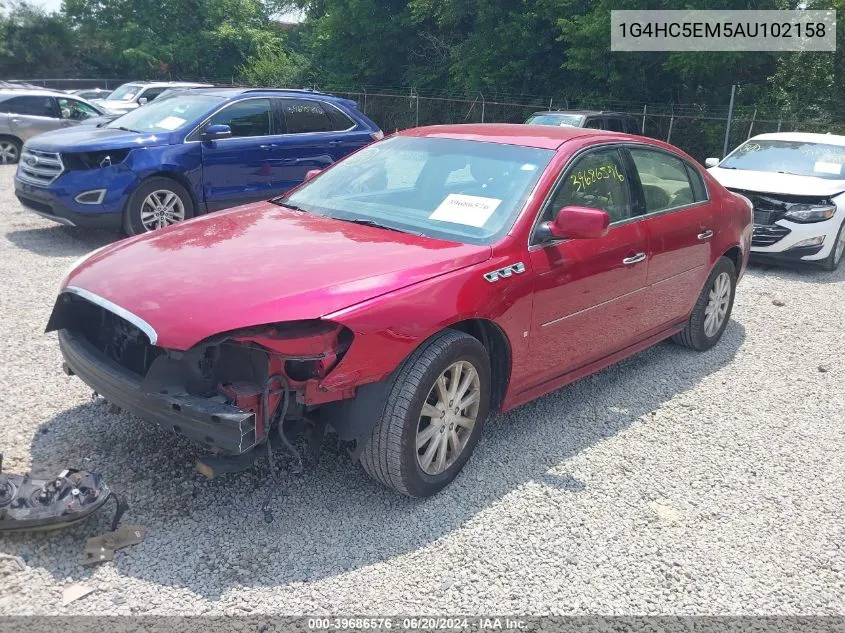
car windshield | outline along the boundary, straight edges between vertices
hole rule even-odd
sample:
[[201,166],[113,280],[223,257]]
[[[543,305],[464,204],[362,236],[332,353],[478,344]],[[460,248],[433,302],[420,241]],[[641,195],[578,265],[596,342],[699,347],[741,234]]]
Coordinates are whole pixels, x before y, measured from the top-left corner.
[[791,174],[837,180],[845,178],[843,167],[845,163],[845,146],[799,141],[771,140],[756,140],[752,139],[740,146],[719,164],[720,168]]
[[559,126],[566,126],[581,127],[584,120],[584,115],[564,114],[536,114],[529,117],[525,124],[536,125]]
[[171,132],[190,122],[195,120],[220,103],[221,98],[208,95],[195,95],[175,94],[169,97],[157,99],[141,108],[132,111],[109,123],[107,127],[118,129],[127,129],[139,132]]
[[139,85],[129,84],[124,84],[119,87],[106,98],[106,100],[113,101],[127,101],[132,100],[135,96],[143,87]]
[[289,195],[276,200],[276,203],[343,220],[374,224],[405,232],[465,243],[486,244],[504,235],[511,227],[529,195],[554,154],[549,150],[477,141],[399,136],[371,145],[342,161]]

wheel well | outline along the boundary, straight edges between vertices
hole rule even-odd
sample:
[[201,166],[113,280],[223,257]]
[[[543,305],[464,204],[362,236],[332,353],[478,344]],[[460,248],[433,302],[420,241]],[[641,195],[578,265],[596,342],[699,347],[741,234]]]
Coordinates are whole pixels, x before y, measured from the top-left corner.
[[741,251],[738,247],[734,247],[725,252],[723,256],[731,260],[734,265],[735,271],[738,275],[741,267]]
[[202,214],[202,210],[192,190],[190,182],[183,175],[176,172],[171,172],[162,171],[151,174],[142,181],[143,183],[152,178],[167,178],[175,181],[182,185],[188,193],[191,199],[194,209],[194,215],[197,216]]
[[13,135],[7,134],[0,134],[0,139],[9,139],[17,143],[22,146],[23,145],[23,141],[19,138]]
[[453,324],[449,328],[464,332],[478,339],[487,350],[490,358],[492,383],[491,396],[491,410],[497,410],[502,404],[509,381],[511,370],[511,347],[505,334],[500,327],[493,322],[485,319],[470,319]]

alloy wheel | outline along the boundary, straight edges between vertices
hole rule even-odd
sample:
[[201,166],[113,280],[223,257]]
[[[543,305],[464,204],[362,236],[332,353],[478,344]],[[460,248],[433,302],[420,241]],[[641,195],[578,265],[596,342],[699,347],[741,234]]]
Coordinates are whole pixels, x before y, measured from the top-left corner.
[[140,214],[141,224],[146,231],[150,231],[168,226],[185,220],[185,206],[177,194],[169,190],[156,190],[149,194],[143,201]]
[[478,372],[469,361],[457,361],[449,366],[440,374],[431,388],[423,405],[417,428],[416,441],[417,460],[422,471],[431,476],[438,475],[447,470],[460,456],[471,436],[478,417],[481,397],[481,384]]
[[0,164],[13,164],[17,162],[19,158],[18,149],[16,145],[9,141],[0,141]]
[[709,293],[709,300],[705,310],[704,332],[707,337],[713,337],[718,333],[725,319],[730,302],[731,294],[731,279],[727,272],[721,272],[714,280]]
[[835,248],[834,259],[833,261],[835,265],[839,263],[845,253],[845,228],[842,228],[840,231],[838,240],[834,247]]

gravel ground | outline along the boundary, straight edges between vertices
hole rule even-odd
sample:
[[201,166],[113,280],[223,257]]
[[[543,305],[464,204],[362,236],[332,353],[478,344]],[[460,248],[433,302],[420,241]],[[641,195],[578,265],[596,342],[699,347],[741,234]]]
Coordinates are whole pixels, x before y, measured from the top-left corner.
[[[197,449],[125,414],[111,415],[78,380],[62,375],[55,336],[42,334],[61,276],[76,258],[116,237],[57,226],[23,211],[13,196],[13,167],[0,167],[0,277],[8,284],[0,296],[0,381],[4,428],[0,442],[8,472],[77,467],[99,470],[111,486],[128,494],[132,505],[123,522],[143,524],[150,531],[143,544],[120,551],[114,562],[87,569],[78,564],[86,537],[108,529],[109,511],[61,533],[3,538],[0,551],[23,558],[25,570],[0,559],[0,614],[320,613],[709,614],[845,614],[845,470],[843,453],[845,266],[838,273],[754,267],[741,282],[732,320],[719,346],[701,355],[664,343],[601,373],[505,415],[493,416],[472,460],[452,486],[433,499],[418,502],[395,496],[374,483],[340,451],[324,453],[317,470],[296,481],[275,503],[275,523],[266,526],[258,509],[265,490],[266,464],[254,473],[208,482],[192,471]],[[76,581],[97,591],[63,608],[61,590]]]

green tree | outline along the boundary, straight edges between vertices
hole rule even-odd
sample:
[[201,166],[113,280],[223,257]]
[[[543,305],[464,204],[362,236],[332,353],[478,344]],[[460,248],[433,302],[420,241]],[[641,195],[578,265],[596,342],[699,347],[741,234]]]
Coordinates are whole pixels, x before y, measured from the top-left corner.
[[51,76],[58,77],[76,74],[82,64],[80,60],[75,36],[60,14],[52,13],[48,14],[25,1],[0,2],[0,76],[14,78]]

